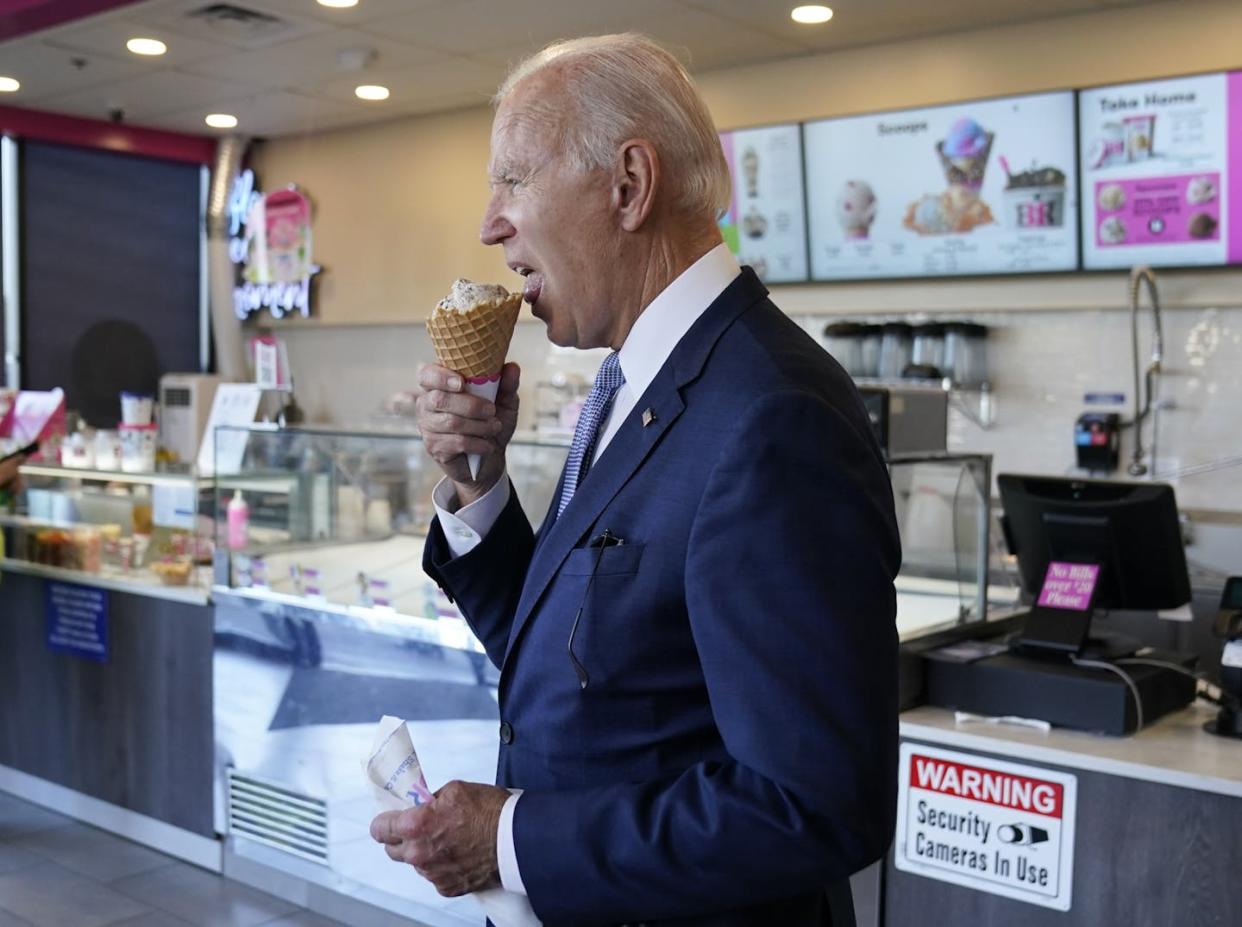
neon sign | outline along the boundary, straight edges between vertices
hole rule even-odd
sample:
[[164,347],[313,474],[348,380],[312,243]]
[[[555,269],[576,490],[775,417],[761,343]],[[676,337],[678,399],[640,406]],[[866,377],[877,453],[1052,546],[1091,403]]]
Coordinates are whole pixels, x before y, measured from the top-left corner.
[[277,319],[296,310],[306,319],[310,316],[310,279],[322,269],[312,262],[311,205],[305,195],[293,187],[264,195],[255,189],[255,178],[252,170],[246,169],[236,178],[229,199],[229,258],[240,270],[240,282],[233,288],[234,313],[242,321],[265,307]]

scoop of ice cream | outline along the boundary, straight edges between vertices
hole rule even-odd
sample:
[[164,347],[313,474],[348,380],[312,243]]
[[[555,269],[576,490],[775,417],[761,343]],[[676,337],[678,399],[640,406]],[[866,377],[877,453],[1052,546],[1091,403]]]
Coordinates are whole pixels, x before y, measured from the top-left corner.
[[868,228],[874,219],[876,208],[876,200],[874,192],[868,183],[858,180],[849,180],[843,184],[836,201],[836,212],[838,221],[847,231]]
[[1125,189],[1119,184],[1111,183],[1101,187],[1097,195],[1097,202],[1101,210],[1108,211],[1115,211],[1121,209],[1126,201]]
[[510,296],[506,288],[497,284],[476,283],[459,277],[452,285],[450,294],[439,301],[436,308],[444,311],[465,312],[482,303],[502,302]]
[[923,233],[936,234],[947,232],[950,227],[950,222],[941,196],[926,195],[917,202],[914,208],[913,222]]
[[1119,217],[1113,216],[1104,220],[1099,227],[1100,240],[1105,243],[1118,244],[1126,241],[1127,233],[1125,225]]
[[1188,225],[1188,233],[1192,238],[1203,239],[1213,237],[1218,225],[1216,218],[1207,213],[1198,213],[1192,217]]
[[1216,196],[1216,186],[1209,177],[1195,177],[1188,183],[1186,196],[1188,203],[1196,205],[1202,204],[1212,201]]
[[990,143],[990,136],[979,124],[969,117],[963,117],[955,122],[950,129],[943,143],[943,152],[950,158],[970,158],[979,156],[986,151]]

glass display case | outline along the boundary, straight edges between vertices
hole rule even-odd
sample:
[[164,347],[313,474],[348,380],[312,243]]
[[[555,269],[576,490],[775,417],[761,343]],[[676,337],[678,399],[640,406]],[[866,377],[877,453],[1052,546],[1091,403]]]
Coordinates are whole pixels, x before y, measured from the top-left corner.
[[902,565],[897,579],[898,629],[903,642],[987,617],[989,609],[1011,603],[1015,593],[989,584],[989,564],[992,539],[990,505],[991,455],[947,453],[894,454],[888,461],[903,554]]
[[[442,899],[429,884],[390,862],[366,832],[377,808],[361,767],[381,715],[405,719],[432,789],[452,779],[493,781],[497,752],[497,673],[454,606],[420,568],[424,538],[433,514],[431,494],[441,472],[416,435],[253,428],[217,430],[216,555],[213,674],[215,734],[216,828],[228,837],[224,852],[254,866],[295,874],[367,908],[336,916],[351,923],[379,923],[391,911],[435,927],[483,924],[482,912],[471,898]],[[508,472],[526,512],[536,524],[547,511],[568,447],[518,439],[508,446]]]
[[113,589],[205,604],[213,555],[210,522],[211,484],[188,472],[161,471],[141,473],[76,468],[29,462],[20,468],[20,487],[0,509],[0,529],[3,541],[0,568],[67,580]]
[[[224,463],[214,480],[216,583],[219,589],[384,620],[455,617],[457,612],[421,570],[423,539],[434,512],[430,496],[442,474],[416,434],[348,432],[311,429],[283,430],[254,427],[217,429],[217,460]],[[536,528],[552,497],[567,450],[565,444],[516,439],[508,447],[508,472],[520,500]]]

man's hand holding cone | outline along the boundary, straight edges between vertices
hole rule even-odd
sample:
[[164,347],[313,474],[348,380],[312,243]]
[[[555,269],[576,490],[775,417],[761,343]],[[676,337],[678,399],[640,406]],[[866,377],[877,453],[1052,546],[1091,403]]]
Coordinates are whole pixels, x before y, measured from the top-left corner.
[[465,506],[492,487],[504,471],[504,450],[516,427],[518,405],[517,392],[519,373],[517,365],[504,363],[521,304],[521,293],[510,294],[502,287],[457,280],[450,295],[438,304],[427,324],[438,362],[419,371],[422,394],[417,403],[419,428],[430,453],[457,487],[458,500]]

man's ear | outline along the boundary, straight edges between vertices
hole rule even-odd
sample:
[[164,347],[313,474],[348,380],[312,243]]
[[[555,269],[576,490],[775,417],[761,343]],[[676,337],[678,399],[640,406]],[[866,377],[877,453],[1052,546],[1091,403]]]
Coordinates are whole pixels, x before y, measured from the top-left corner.
[[645,139],[631,139],[621,144],[614,178],[612,200],[622,229],[630,232],[637,231],[646,222],[653,210],[662,178],[661,167],[657,153],[651,142]]

